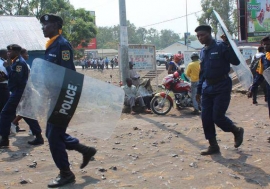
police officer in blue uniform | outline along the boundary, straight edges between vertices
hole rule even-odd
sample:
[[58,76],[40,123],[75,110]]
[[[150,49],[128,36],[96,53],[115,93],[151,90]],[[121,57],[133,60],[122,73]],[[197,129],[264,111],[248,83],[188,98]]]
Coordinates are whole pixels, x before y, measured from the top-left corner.
[[[21,48],[18,44],[14,44],[7,46],[7,55],[11,60],[11,65],[7,66],[8,74],[6,77],[8,80],[8,89],[11,93],[6,104],[3,109],[0,116],[0,134],[2,138],[0,142],[0,147],[9,147],[9,138],[11,123],[14,118],[16,114],[16,109],[22,96],[25,87],[28,79],[28,68],[26,63],[24,59],[20,55]],[[44,141],[41,134],[41,130],[40,126],[37,121],[29,118],[23,118],[29,126],[33,133],[37,137],[32,141],[27,142],[32,145],[44,144]]]
[[1,112],[5,105],[9,97],[9,91],[7,86],[8,82],[8,80],[6,76],[8,75],[8,71],[4,65],[7,59],[7,50],[5,49],[1,49],[0,52],[0,95],[1,93],[0,102],[0,112]]
[[234,135],[234,147],[237,148],[242,144],[243,139],[244,129],[240,127],[236,127],[231,120],[227,117],[225,115],[229,105],[231,97],[232,85],[232,81],[228,74],[229,74],[230,70],[230,64],[239,65],[240,63],[232,48],[229,45],[229,44],[222,41],[217,41],[212,38],[211,33],[212,28],[208,25],[199,25],[195,30],[198,39],[201,43],[205,45],[200,53],[201,65],[200,76],[199,83],[197,87],[197,93],[196,98],[199,103],[202,109],[201,116],[205,137],[209,142],[210,146],[205,150],[201,151],[201,155],[209,155],[221,152],[220,151],[216,138],[216,134],[215,125],[219,127],[225,132],[232,132]]
[[[80,167],[82,169],[89,163],[90,159],[94,156],[96,152],[96,148],[86,146],[80,143],[78,139],[71,136],[66,133],[67,125],[58,125],[47,122],[46,136],[48,139],[49,144],[51,153],[54,161],[56,165],[60,171],[60,173],[57,178],[50,183],[49,182],[48,187],[53,188],[59,187],[65,185],[69,183],[75,182],[75,176],[70,169],[70,165],[68,160],[68,156],[66,150],[75,150],[83,154],[83,161]],[[73,51],[71,46],[69,42],[61,35],[61,31],[63,23],[62,17],[52,14],[46,14],[40,17],[40,21],[42,25],[42,29],[45,37],[48,37],[49,39],[46,46],[45,56],[45,60],[64,67],[75,71],[75,66],[73,62]]]

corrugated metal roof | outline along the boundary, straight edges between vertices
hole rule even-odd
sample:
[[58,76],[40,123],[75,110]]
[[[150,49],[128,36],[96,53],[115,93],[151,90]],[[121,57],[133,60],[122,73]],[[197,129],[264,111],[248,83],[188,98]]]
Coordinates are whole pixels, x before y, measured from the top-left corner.
[[42,31],[40,23],[36,17],[16,16],[0,16],[0,48],[5,48],[10,44],[17,44],[25,48],[29,51],[38,50],[45,50],[45,45],[48,39],[45,38]]

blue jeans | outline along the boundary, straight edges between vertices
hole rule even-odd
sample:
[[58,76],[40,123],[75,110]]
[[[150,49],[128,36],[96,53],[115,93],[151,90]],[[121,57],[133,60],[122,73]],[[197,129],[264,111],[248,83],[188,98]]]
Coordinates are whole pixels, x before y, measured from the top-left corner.
[[198,82],[191,82],[191,92],[192,98],[193,106],[195,110],[199,110],[197,100],[196,102],[197,87]]

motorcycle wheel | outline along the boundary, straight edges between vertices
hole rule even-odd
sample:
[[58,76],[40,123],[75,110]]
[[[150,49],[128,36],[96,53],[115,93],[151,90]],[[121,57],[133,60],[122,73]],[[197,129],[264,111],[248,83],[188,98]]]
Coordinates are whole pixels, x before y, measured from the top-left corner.
[[150,106],[151,104],[151,108],[154,113],[158,115],[166,115],[171,109],[173,105],[169,100],[169,99],[166,98],[166,99],[160,96],[155,96],[151,101]]

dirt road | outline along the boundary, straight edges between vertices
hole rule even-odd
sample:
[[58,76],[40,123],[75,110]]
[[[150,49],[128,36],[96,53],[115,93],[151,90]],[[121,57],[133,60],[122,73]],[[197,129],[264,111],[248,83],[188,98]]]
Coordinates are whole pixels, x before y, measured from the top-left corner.
[[[227,115],[239,126],[245,128],[245,136],[243,144],[238,150],[233,147],[233,133],[225,133],[217,128],[217,136],[222,154],[209,156],[201,156],[199,152],[209,145],[204,138],[200,117],[189,114],[192,110],[187,108],[180,110],[173,109],[168,115],[162,116],[143,114],[132,115],[122,114],[114,133],[107,141],[80,136],[75,133],[71,134],[80,138],[81,142],[96,147],[98,151],[94,160],[84,169],[80,171],[81,155],[73,151],[68,152],[72,169],[76,176],[76,183],[62,188],[79,189],[117,189],[121,188],[148,189],[163,189],[167,188],[178,189],[216,189],[220,188],[231,189],[247,189],[270,188],[270,148],[270,144],[266,140],[269,136],[270,127],[267,107],[263,97],[259,96],[258,105],[254,105],[244,95],[238,94],[232,94],[232,100]],[[59,173],[50,155],[47,139],[43,146],[33,147],[26,142],[33,138],[25,132],[11,138],[11,148],[0,150],[0,188],[25,188],[29,189],[46,188],[48,182]],[[22,120],[21,127],[28,128]]]

